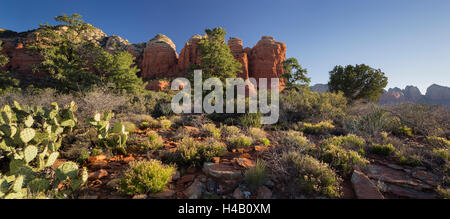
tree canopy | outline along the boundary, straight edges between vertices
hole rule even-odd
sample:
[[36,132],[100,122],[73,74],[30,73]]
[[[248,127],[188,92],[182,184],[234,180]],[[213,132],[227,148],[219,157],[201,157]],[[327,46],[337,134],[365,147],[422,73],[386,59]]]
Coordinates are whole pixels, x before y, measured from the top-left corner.
[[297,59],[293,58],[290,58],[283,62],[283,64],[285,72],[282,76],[282,77],[285,81],[286,87],[288,89],[294,89],[299,90],[301,86],[308,85],[310,81],[310,78],[306,77],[307,71],[307,69],[303,69],[300,64],[299,64]]
[[331,92],[335,92],[342,91],[347,98],[352,101],[362,99],[375,102],[379,100],[379,95],[383,92],[383,88],[385,88],[388,82],[387,76],[386,78],[383,72],[379,69],[375,69],[363,64],[354,66],[350,65],[344,66],[335,66],[333,70],[329,72],[330,74],[330,79],[328,83],[329,89]]
[[81,19],[81,15],[73,14],[71,16],[63,15],[55,17],[56,21],[62,23],[62,25],[41,25],[36,33],[38,37],[36,43],[28,48],[40,54],[45,59],[42,63],[36,66],[34,70],[48,73],[51,84],[51,86],[62,92],[78,91],[82,91],[90,89],[95,86],[105,84],[111,82],[115,84],[117,89],[125,89],[129,92],[135,92],[137,88],[142,86],[142,80],[135,75],[139,71],[134,65],[132,55],[126,52],[119,52],[112,54],[107,53],[96,41],[84,36],[90,32],[95,32],[95,28]]
[[[3,93],[4,93],[19,86],[19,81],[13,77],[9,71],[5,71],[1,69],[1,68],[5,66],[9,61],[8,57],[4,56],[5,55],[0,54],[0,94]],[[2,50],[2,46],[3,42],[1,40],[0,42],[0,51]]]

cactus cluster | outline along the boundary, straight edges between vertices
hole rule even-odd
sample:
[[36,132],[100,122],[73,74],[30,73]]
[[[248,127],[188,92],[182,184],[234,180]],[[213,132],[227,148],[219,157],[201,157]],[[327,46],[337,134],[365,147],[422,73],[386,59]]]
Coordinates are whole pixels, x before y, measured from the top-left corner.
[[105,111],[102,116],[100,113],[96,113],[93,118],[88,118],[88,123],[95,127],[97,131],[97,142],[99,146],[103,146],[120,152],[124,154],[127,154],[126,147],[126,143],[128,139],[129,133],[126,129],[125,125],[121,121],[116,122],[114,126],[111,129],[110,122],[114,115],[115,114],[109,111]]
[[[9,172],[0,175],[0,198],[22,198],[31,196],[27,192],[36,193],[46,193],[51,186],[57,185],[68,178],[59,177],[55,178],[45,176],[45,169],[53,166],[59,155],[58,151],[61,145],[62,139],[75,127],[77,120],[74,115],[76,107],[74,102],[60,110],[58,103],[52,103],[50,108],[38,107],[22,106],[18,103],[14,102],[13,106],[5,105],[0,110],[0,155],[9,157]],[[69,175],[70,183],[79,185],[71,187],[77,189],[87,181],[83,175],[78,174],[78,166],[75,165],[77,176]],[[60,166],[72,165],[69,162]]]

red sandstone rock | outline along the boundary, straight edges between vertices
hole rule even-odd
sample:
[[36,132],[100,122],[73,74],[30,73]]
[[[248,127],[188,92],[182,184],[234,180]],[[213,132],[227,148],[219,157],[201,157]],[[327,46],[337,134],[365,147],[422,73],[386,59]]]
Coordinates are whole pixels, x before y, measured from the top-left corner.
[[168,87],[169,89],[169,82],[165,81],[149,81],[146,86],[145,89],[149,90],[158,91],[162,91],[167,89]]
[[[286,59],[286,45],[287,44],[275,41],[273,37],[267,36],[263,36],[262,38],[255,46],[251,51],[249,62],[249,76],[256,79],[263,78],[267,78],[268,86],[266,87],[270,88],[271,78],[280,78],[284,71],[283,63]],[[282,88],[283,82],[284,81],[280,80],[280,91]]]
[[198,48],[198,44],[199,42],[202,38],[202,36],[198,35],[193,35],[189,40],[181,51],[180,54],[177,67],[177,72],[184,72],[189,69],[190,65],[200,64],[200,53]]
[[173,76],[176,70],[175,68],[177,64],[178,57],[175,46],[171,40],[166,36],[161,34],[157,34],[153,39],[148,42],[144,52],[143,57],[141,69],[142,69],[141,78],[160,78]]
[[237,76],[242,78],[245,79],[249,78],[248,65],[248,58],[247,54],[244,50],[243,47],[243,43],[241,39],[234,37],[228,41],[228,45],[230,48],[231,52],[235,59],[241,63],[242,65],[241,70],[242,68],[242,72],[237,75]]
[[357,197],[359,199],[384,199],[383,195],[380,193],[375,184],[373,184],[371,180],[365,175],[361,172],[355,170],[353,173],[351,180],[352,183]]

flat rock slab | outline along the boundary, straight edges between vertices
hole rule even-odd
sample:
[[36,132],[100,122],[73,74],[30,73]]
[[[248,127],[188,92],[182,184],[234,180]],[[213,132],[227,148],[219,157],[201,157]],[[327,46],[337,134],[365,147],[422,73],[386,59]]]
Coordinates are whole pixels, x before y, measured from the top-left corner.
[[241,177],[242,174],[241,171],[236,169],[232,166],[221,164],[213,163],[209,162],[205,162],[203,166],[203,172],[206,174],[219,179],[235,179]]
[[387,192],[388,192],[392,194],[401,198],[418,199],[435,199],[436,197],[436,195],[432,193],[430,193],[419,191],[409,188],[407,188],[395,185],[387,185]]
[[351,180],[355,192],[358,199],[384,199],[383,195],[379,191],[376,186],[366,175],[359,171],[355,170],[352,175]]
[[407,173],[403,171],[394,169],[381,165],[380,165],[373,164],[368,166],[368,177],[374,179],[378,181],[382,181],[398,185],[404,185],[417,188],[420,189],[431,189],[431,186],[428,185],[419,180],[412,177]]

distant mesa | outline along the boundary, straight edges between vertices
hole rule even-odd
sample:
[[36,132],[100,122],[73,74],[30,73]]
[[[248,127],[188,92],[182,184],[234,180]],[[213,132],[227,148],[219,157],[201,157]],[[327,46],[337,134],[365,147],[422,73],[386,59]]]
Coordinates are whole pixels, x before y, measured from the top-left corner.
[[[397,87],[391,88],[386,91],[380,96],[380,100],[379,104],[384,105],[390,104],[405,103],[422,103],[435,104],[450,107],[450,87],[434,84],[428,87],[425,95],[422,94],[419,89],[415,86],[406,86],[404,90]],[[328,91],[328,84],[315,84],[309,88],[313,91],[320,93]]]
[[[78,33],[78,36],[100,45],[108,52],[127,51],[135,57],[136,65],[142,70],[138,74],[145,80],[156,80],[184,76],[191,66],[200,64],[200,53],[198,44],[204,36],[198,35],[194,35],[186,42],[179,55],[177,54],[175,45],[170,38],[162,34],[158,34],[146,43],[132,44],[118,36],[114,35],[108,36],[101,30],[96,27],[91,30]],[[286,43],[278,42],[272,37],[268,36],[263,36],[253,48],[245,47],[242,40],[236,37],[231,37],[228,41],[228,45],[234,58],[242,64],[242,72],[237,76],[245,79],[252,77],[258,80],[259,78],[279,78],[284,72],[283,63],[286,59]],[[39,55],[31,53],[25,48],[36,40],[35,30],[19,33],[10,30],[0,29],[0,39],[4,44],[1,53],[9,57],[10,61],[5,68],[23,75],[45,76],[45,73],[33,73],[32,66],[39,63],[43,60]],[[146,87],[149,89],[154,89],[159,90],[165,88],[165,85],[159,86],[162,82],[157,82]],[[65,31],[66,27],[60,25],[58,31]],[[280,80],[281,89],[284,83]],[[268,79],[270,89],[270,79],[269,80]]]

